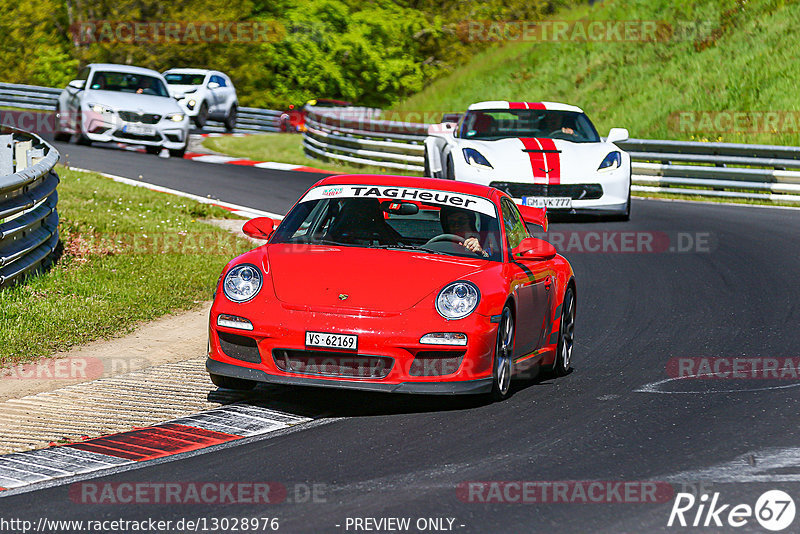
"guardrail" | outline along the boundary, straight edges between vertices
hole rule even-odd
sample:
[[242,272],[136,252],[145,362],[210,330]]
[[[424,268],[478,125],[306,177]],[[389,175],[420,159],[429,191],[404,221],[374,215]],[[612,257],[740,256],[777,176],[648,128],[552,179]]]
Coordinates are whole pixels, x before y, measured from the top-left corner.
[[[63,89],[18,84],[0,83],[0,106],[46,111],[55,111],[58,97]],[[236,128],[232,131],[241,133],[280,132],[280,117],[283,111],[245,107],[239,107],[238,111]],[[207,123],[203,130],[209,132],[226,132],[224,126],[220,123]]]
[[[786,170],[800,168],[800,147],[635,139],[630,139],[616,144],[631,154],[633,191],[800,202],[800,170]],[[358,108],[346,111],[336,108],[311,108],[307,120],[308,128],[304,135],[304,147],[308,157],[390,168],[420,173],[424,171],[424,140],[431,124],[405,123],[376,120],[364,115],[360,116]]]
[[40,266],[48,264],[59,241],[57,203],[58,197],[56,189],[59,179],[53,168],[59,158],[57,150],[37,136],[20,130],[6,128],[0,131],[0,287],[5,287],[17,281]]

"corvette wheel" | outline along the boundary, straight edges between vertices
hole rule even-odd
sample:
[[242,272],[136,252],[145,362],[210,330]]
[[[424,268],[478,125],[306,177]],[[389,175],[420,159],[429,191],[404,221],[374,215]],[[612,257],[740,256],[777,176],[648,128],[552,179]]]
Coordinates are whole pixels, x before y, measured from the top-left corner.
[[429,159],[427,150],[425,150],[424,155],[424,164],[423,177],[432,177],[431,175]]
[[510,390],[512,371],[512,363],[514,343],[514,321],[510,309],[507,305],[503,310],[500,325],[498,329],[498,333],[493,364],[493,381],[491,394],[493,399],[497,401],[505,400],[510,395]]
[[447,167],[445,175],[446,179],[453,180],[455,180],[454,168],[454,164],[452,154],[449,154],[447,160]]
[[217,386],[221,388],[244,391],[251,390],[257,385],[257,382],[249,380],[209,373],[211,381]]
[[568,373],[571,367],[573,349],[574,345],[574,330],[576,313],[575,300],[575,295],[572,286],[568,286],[562,305],[562,315],[558,341],[556,359],[553,365],[552,374],[557,377],[564,376]]

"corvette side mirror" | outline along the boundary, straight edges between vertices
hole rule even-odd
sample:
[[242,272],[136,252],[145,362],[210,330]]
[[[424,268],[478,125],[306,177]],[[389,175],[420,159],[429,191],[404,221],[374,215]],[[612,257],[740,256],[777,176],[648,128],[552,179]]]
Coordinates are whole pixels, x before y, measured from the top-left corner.
[[621,142],[625,141],[629,139],[629,133],[627,129],[623,128],[611,128],[607,138],[607,142],[612,143]]
[[513,257],[528,260],[548,260],[553,258],[557,253],[555,247],[548,242],[540,239],[531,237],[523,239],[517,247],[512,250]]
[[274,230],[274,222],[271,218],[265,217],[260,217],[249,220],[245,223],[242,230],[244,234],[255,239],[269,239]]

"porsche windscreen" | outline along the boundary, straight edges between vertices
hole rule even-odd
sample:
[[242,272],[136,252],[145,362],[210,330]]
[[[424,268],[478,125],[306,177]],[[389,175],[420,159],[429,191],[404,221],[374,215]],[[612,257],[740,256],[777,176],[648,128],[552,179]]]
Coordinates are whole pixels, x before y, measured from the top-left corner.
[[504,109],[490,110],[471,110],[465,114],[459,126],[458,136],[465,139],[484,140],[494,140],[506,138],[542,138],[561,139],[579,143],[600,141],[600,137],[588,117],[584,113],[556,110]]
[[169,97],[167,89],[160,79],[148,75],[109,71],[99,71],[94,73],[89,87],[93,90],[113,91]]
[[495,205],[486,198],[452,192],[404,187],[357,185],[318,186],[310,190],[291,211],[275,233],[270,243],[316,244],[418,251],[501,261],[500,231]]

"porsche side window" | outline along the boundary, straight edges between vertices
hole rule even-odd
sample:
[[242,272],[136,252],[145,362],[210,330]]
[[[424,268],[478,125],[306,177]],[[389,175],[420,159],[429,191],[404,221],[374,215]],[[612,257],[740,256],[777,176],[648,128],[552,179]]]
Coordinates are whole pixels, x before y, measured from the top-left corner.
[[524,238],[529,237],[526,227],[519,214],[519,212],[511,202],[504,198],[501,202],[502,216],[510,250],[518,246]]

